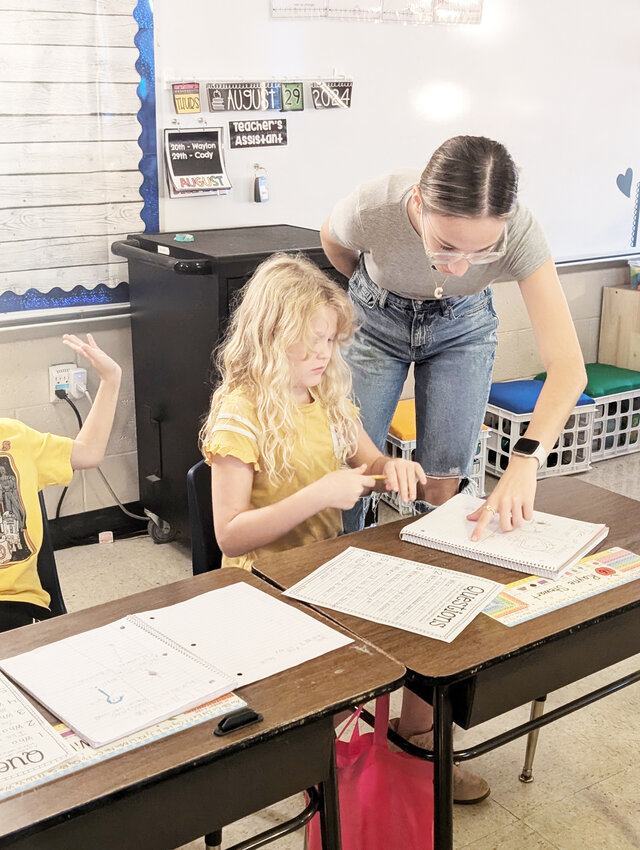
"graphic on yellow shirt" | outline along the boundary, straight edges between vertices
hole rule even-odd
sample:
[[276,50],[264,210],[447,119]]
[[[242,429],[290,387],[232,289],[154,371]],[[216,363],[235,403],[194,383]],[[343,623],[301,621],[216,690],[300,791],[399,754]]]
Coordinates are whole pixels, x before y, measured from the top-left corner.
[[14,468],[10,458],[0,456],[0,569],[26,560],[36,552],[28,536],[26,529],[26,511],[20,494],[18,473]]

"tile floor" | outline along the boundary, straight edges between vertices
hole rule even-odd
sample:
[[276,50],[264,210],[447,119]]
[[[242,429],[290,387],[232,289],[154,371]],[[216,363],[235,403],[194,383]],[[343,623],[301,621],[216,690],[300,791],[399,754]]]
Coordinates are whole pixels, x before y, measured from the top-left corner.
[[[534,767],[535,782],[525,785],[517,780],[525,750],[522,739],[476,760],[473,768],[487,778],[493,791],[489,799],[476,806],[454,808],[454,845],[457,850],[626,850],[640,847],[640,731],[640,688],[632,686],[541,730]],[[67,606],[71,611],[190,576],[189,550],[176,543],[157,546],[145,537],[108,544],[73,548],[57,552],[60,579]],[[640,500],[640,453],[597,463],[590,472],[580,475],[583,480]],[[298,810],[302,798],[294,797],[225,828],[223,845],[227,847],[281,821]],[[549,696],[548,706],[553,707],[638,668],[638,656]],[[529,707],[522,707],[470,731],[457,731],[457,746],[468,745],[526,720]],[[276,850],[303,850],[303,837],[298,833],[268,845]],[[203,840],[188,844],[181,850],[203,850]],[[383,519],[397,518],[390,508]],[[488,479],[489,490],[494,480]]]

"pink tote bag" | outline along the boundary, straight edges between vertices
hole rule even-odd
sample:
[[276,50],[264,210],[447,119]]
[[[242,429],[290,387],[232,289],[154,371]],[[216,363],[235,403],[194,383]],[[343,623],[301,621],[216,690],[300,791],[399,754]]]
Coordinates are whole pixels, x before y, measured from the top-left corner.
[[[434,801],[432,764],[402,752],[393,752],[389,749],[386,736],[389,716],[389,695],[377,699],[374,731],[360,735],[357,722],[361,707],[352,715],[342,734],[356,724],[350,741],[336,740],[336,751],[340,813],[343,850],[433,850]],[[321,850],[319,815],[315,815],[308,827],[308,850]]]

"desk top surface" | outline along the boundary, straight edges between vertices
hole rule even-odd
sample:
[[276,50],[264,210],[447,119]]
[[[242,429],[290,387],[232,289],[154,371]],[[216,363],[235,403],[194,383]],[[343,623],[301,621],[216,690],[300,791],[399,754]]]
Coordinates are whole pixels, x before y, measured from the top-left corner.
[[[328,616],[391,655],[409,669],[430,680],[461,678],[542,642],[547,642],[603,619],[640,605],[640,581],[635,580],[513,627],[508,627],[483,614],[475,618],[453,642],[448,643],[327,609],[320,609]],[[283,553],[262,558],[253,571],[280,588],[287,589],[350,545],[449,569],[478,575],[506,584],[522,577],[521,573],[400,540],[399,532],[413,517]],[[536,509],[572,518],[605,523],[610,529],[609,535],[597,548],[601,550],[615,545],[640,553],[640,503],[575,479],[564,477],[539,481]]]
[[[215,759],[260,743],[291,729],[333,714],[345,708],[397,687],[404,676],[404,667],[357,638],[353,643],[236,691],[254,709],[263,715],[263,721],[223,737],[213,736],[219,718],[215,718],[37,787],[0,801],[0,839],[31,824],[56,817],[71,809],[104,804],[111,797],[160,780],[163,775]],[[174,604],[202,593],[240,581],[245,581],[276,597],[281,595],[260,580],[239,569],[224,569],[166,585],[105,604],[0,635],[0,654],[5,657],[114,621],[128,614]],[[325,619],[296,602],[296,606],[318,619]]]
[[319,234],[317,230],[282,224],[189,231],[194,238],[193,242],[176,242],[174,233],[147,233],[131,235],[147,250],[156,250],[156,246],[160,245],[170,249],[172,256],[190,258],[213,259],[220,262],[251,256],[268,256],[277,251],[303,251],[321,254],[322,250]]

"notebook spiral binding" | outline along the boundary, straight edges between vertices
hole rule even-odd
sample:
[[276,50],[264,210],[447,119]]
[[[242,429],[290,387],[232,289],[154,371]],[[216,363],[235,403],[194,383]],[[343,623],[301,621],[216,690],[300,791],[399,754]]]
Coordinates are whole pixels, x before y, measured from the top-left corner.
[[211,663],[156,629],[150,624],[136,615],[127,615],[124,619],[128,622],[149,634],[174,650],[194,660],[211,672],[223,677],[229,678],[228,674],[221,670]]

